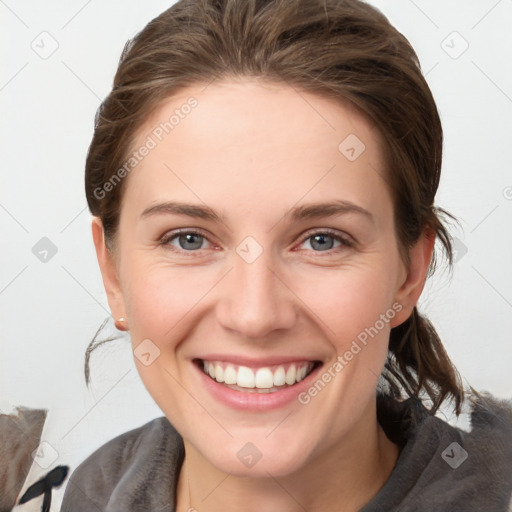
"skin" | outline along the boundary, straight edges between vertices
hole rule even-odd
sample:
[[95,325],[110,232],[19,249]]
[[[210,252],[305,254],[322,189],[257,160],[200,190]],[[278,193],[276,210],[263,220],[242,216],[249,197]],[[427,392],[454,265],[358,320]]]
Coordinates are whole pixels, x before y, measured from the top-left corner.
[[[390,475],[400,452],[377,423],[375,389],[386,358],[390,329],[408,319],[422,291],[435,239],[427,231],[411,249],[408,267],[401,258],[396,237],[391,196],[383,177],[386,173],[381,136],[369,121],[353,106],[279,84],[244,78],[191,86],[165,101],[141,129],[135,146],[141,145],[153,128],[193,95],[199,103],[137,166],[126,179],[115,252],[107,250],[100,218],[93,218],[92,233],[113,318],[125,317],[134,348],[148,338],[161,352],[148,367],[135,358],[142,381],[162,411],[183,437],[187,456],[178,480],[177,511],[182,512],[193,506],[199,511],[261,510],[300,511],[340,510],[355,512],[374,497]],[[295,354],[309,360],[321,360],[327,370],[360,334],[395,304],[402,308],[356,356],[305,406],[296,401],[276,410],[256,413],[236,410],[215,400],[203,387],[191,359],[205,353],[227,353],[259,358]],[[369,211],[373,220],[354,212],[335,216],[291,222],[284,215],[295,206],[342,199]],[[224,223],[172,214],[161,214],[140,218],[146,208],[170,200],[206,205],[223,215]],[[205,236],[199,249],[180,244],[178,236],[161,246],[158,239],[178,228],[190,228]],[[365,143],[364,153],[351,162],[337,148],[350,133]],[[236,248],[248,235],[254,238],[264,251],[250,264],[236,253]],[[355,242],[350,247],[327,237],[327,250],[318,249],[311,236],[329,228]],[[247,442],[254,443],[263,457],[249,469],[236,456]]]

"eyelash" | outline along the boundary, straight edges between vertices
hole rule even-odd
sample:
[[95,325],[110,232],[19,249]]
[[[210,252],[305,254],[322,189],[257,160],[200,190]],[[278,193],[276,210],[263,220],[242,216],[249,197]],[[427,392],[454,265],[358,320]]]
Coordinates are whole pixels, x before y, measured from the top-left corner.
[[[341,243],[340,246],[324,251],[314,251],[321,257],[321,252],[330,255],[337,250],[349,247],[353,247],[355,243],[352,239],[346,236],[343,236],[336,231],[327,228],[322,230],[308,231],[302,238],[299,244],[300,246],[306,241],[311,238],[318,235],[326,235]],[[189,234],[199,236],[212,243],[206,235],[199,231],[193,230],[183,229],[181,230],[177,230],[166,234],[159,240],[159,244],[165,248],[175,252],[189,255],[193,257],[198,257],[192,254],[201,251],[201,249],[190,251],[183,250],[170,245],[170,242],[174,239],[183,234]]]

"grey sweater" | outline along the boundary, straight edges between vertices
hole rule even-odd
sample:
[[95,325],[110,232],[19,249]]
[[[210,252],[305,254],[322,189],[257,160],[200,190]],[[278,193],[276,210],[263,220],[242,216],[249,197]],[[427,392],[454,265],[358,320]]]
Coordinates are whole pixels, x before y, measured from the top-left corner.
[[[377,408],[378,419],[389,438],[400,446],[400,454],[391,475],[377,494],[360,512],[511,512],[512,476],[512,401],[499,400],[488,394],[479,393],[471,396],[471,428],[469,432],[453,426],[428,412],[418,400],[410,399],[399,403],[386,395],[378,395]],[[182,438],[165,417],[159,417],[139,427],[114,438],[96,450],[74,470],[68,482],[60,512],[174,512],[177,477],[184,458],[184,447]]]

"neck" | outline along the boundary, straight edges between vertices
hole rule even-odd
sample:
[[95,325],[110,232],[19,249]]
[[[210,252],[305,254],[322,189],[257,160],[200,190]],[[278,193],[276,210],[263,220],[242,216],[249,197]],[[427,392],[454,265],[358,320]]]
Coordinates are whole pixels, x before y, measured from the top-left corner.
[[269,473],[269,478],[255,478],[239,477],[220,471],[208,461],[191,445],[185,440],[185,460],[180,472],[177,490],[177,512],[198,511],[217,512],[275,510],[286,512],[318,512],[326,510],[338,510],[342,512],[357,512],[375,496],[391,474],[399,453],[398,447],[389,440],[377,422],[375,402],[372,402],[354,428],[335,445],[312,457],[307,465],[284,477],[275,478]]

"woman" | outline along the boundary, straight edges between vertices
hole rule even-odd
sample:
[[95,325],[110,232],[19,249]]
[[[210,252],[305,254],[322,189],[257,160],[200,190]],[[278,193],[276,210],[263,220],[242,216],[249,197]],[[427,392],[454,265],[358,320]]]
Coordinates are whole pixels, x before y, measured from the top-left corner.
[[379,11],[357,0],[308,1],[182,0],[154,20],[125,47],[112,89],[99,111],[86,165],[86,194],[93,217],[93,238],[115,326],[130,332],[136,364],[143,383],[165,415],[114,439],[95,451],[71,475],[61,510],[178,511],[278,510],[282,511],[507,510],[512,487],[512,411],[509,404],[472,391],[472,432],[458,430],[434,415],[442,404],[450,403],[459,415],[466,394],[434,328],[415,308],[427,276],[435,267],[434,243],[439,240],[451,263],[451,240],[434,200],[440,177],[443,132],[437,109],[412,48]]

